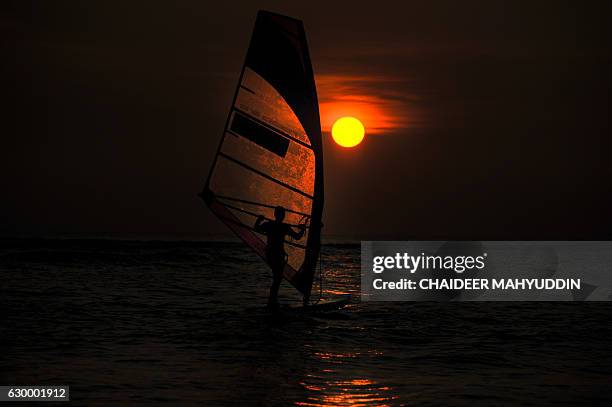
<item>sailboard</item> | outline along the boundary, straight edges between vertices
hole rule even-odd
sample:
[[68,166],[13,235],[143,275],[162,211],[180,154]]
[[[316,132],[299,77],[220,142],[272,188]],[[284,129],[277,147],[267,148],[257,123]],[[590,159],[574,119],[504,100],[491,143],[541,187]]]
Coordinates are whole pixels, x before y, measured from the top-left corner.
[[285,223],[306,228],[305,237],[298,241],[287,238],[285,245],[287,259],[283,275],[303,296],[305,306],[309,303],[316,266],[320,251],[324,187],[323,182],[323,151],[316,88],[303,24],[300,20],[265,11],[259,11],[222,136],[210,172],[200,195],[215,215],[261,258],[265,259],[265,237],[254,229],[254,223],[260,215],[272,220],[275,206],[283,206],[286,211]]
[[350,294],[345,294],[333,299],[322,300],[314,304],[312,304],[306,307],[287,307],[290,311],[296,313],[313,314],[339,310],[350,304],[352,298]]

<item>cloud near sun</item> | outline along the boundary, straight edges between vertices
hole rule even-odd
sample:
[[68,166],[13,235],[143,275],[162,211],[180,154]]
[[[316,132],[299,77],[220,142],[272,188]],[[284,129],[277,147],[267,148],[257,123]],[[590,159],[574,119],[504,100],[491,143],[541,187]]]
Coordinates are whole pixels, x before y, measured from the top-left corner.
[[328,133],[337,119],[346,115],[358,118],[365,126],[366,134],[384,134],[395,133],[399,130],[415,127],[418,121],[414,109],[409,108],[411,99],[401,94],[395,89],[400,81],[382,77],[327,75],[316,75],[322,130]]

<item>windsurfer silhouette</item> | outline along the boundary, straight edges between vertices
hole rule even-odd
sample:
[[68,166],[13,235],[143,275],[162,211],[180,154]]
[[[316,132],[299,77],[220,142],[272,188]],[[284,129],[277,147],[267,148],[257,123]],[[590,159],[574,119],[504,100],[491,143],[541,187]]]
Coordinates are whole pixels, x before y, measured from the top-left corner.
[[273,282],[270,291],[268,302],[268,308],[278,308],[279,304],[277,298],[280,285],[283,275],[283,270],[287,260],[287,255],[284,248],[284,244],[285,236],[289,235],[293,238],[299,240],[304,236],[305,230],[304,226],[300,224],[298,232],[294,231],[292,226],[287,224],[283,223],[285,216],[285,209],[281,206],[277,206],[274,210],[275,221],[265,221],[265,217],[261,215],[257,218],[254,228],[258,232],[265,234],[267,237],[267,243],[265,251],[266,259],[272,270],[273,276]]

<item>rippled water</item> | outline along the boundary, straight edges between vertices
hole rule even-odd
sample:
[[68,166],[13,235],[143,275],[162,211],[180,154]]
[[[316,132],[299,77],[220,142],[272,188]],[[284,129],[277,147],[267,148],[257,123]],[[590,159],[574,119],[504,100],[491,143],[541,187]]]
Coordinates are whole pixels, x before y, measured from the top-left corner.
[[[269,315],[264,309],[270,277],[264,265],[239,243],[113,241],[109,240],[3,240],[0,252],[2,324],[0,328],[3,355],[0,359],[0,384],[70,384],[73,404],[108,405],[110,401],[151,405],[264,405],[329,406],[545,404],[608,404],[612,402],[611,304],[600,303],[354,303],[339,312],[318,315],[292,314]],[[324,247],[324,296],[359,292],[359,245],[329,245]],[[297,304],[298,300],[290,286],[284,285],[281,301]]]

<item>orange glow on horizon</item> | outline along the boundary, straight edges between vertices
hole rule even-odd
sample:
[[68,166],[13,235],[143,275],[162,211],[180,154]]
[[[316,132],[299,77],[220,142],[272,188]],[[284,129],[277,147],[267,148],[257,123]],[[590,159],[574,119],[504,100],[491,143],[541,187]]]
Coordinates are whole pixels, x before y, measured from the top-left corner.
[[329,133],[337,120],[346,116],[358,118],[366,129],[368,134],[376,135],[395,132],[399,129],[411,127],[414,117],[410,121],[406,114],[407,108],[401,96],[395,94],[394,81],[388,78],[360,76],[317,75],[316,79],[319,98],[319,104],[322,132]]

